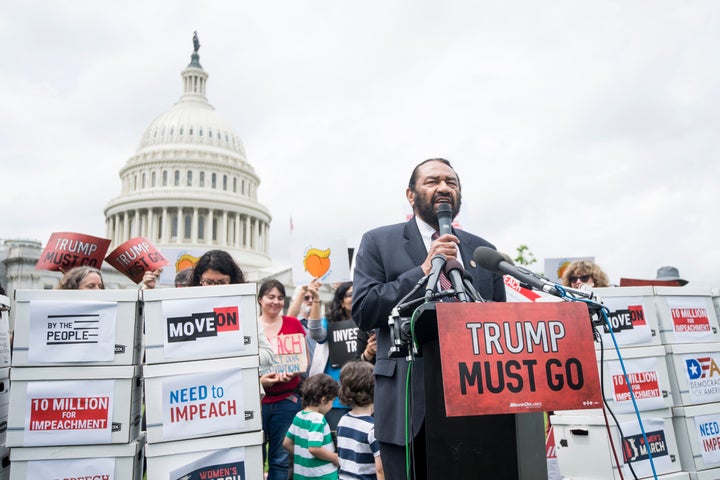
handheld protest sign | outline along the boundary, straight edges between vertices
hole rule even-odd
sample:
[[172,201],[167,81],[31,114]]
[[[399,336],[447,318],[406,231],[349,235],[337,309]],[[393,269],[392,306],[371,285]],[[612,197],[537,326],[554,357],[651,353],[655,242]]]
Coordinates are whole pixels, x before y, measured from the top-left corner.
[[51,236],[46,245],[35,268],[39,270],[66,271],[77,266],[89,266],[100,269],[111,240],[78,233],[68,232],[55,232]]
[[357,334],[359,329],[352,319],[336,322],[329,322],[328,327],[329,361],[333,368],[340,368],[346,363],[355,359],[357,351]]
[[148,240],[143,237],[135,237],[125,242],[112,251],[107,257],[106,261],[137,284],[142,281],[144,272],[159,269],[169,263],[159,250],[154,247]]
[[308,367],[307,350],[307,346],[304,334],[297,333],[295,334],[282,334],[278,335],[273,339],[269,339],[274,354],[273,363],[269,370],[275,373],[283,373],[292,374],[306,372]]
[[325,240],[319,241],[315,240],[301,246],[300,242],[294,242],[292,249],[292,269],[294,284],[306,284],[316,278],[323,283],[334,283],[350,280],[347,240]]

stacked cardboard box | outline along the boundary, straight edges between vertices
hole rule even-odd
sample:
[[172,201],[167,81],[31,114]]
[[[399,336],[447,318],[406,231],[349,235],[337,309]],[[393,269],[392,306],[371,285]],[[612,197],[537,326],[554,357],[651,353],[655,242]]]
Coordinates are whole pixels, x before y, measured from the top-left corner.
[[142,478],[142,452],[144,439],[140,434],[142,388],[140,360],[142,331],[141,308],[137,291],[64,291],[18,290],[15,294],[15,333],[11,373],[7,444],[11,449],[11,479],[61,478]]
[[[569,477],[606,479],[620,477],[613,458],[616,454],[625,477],[632,476],[631,466],[638,478],[648,478],[657,474],[662,479],[691,478],[720,478],[716,476],[704,476],[703,470],[720,466],[720,456],[713,462],[698,462],[697,457],[712,458],[690,446],[702,444],[703,439],[690,437],[710,431],[714,407],[691,407],[713,399],[700,393],[698,388],[688,386],[693,382],[688,375],[703,375],[702,365],[696,374],[691,373],[690,366],[693,361],[707,366],[719,350],[718,320],[709,290],[683,287],[651,287],[596,288],[596,293],[610,310],[609,318],[614,338],[607,327],[600,327],[603,351],[597,343],[598,364],[603,378],[603,390],[611,411],[617,415],[623,437],[607,411],[611,435],[605,427],[605,418],[601,409],[556,412],[551,418],[555,429],[555,438],[561,474]],[[631,396],[620,361],[621,358],[630,382],[635,402]],[[636,406],[649,444],[645,442],[635,410]],[[614,341],[620,349],[620,359],[616,353]],[[720,382],[720,370],[716,374]]]
[[262,427],[258,373],[258,345],[256,284],[151,290],[143,292],[146,336],[144,377],[147,421],[147,440],[146,453],[148,478],[168,478],[172,480],[184,478],[262,478]]

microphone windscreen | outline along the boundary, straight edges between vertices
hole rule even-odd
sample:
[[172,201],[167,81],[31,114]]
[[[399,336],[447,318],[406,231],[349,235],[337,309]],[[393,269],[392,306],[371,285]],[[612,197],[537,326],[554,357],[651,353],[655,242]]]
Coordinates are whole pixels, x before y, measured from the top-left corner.
[[503,257],[505,262],[509,263],[509,264],[514,266],[515,265],[513,260],[507,253],[501,252],[497,252],[500,253]]
[[463,267],[461,263],[457,260],[455,259],[449,259],[446,263],[444,270],[445,275],[449,275],[450,270],[458,270],[462,272],[463,271]]
[[436,208],[436,212],[438,216],[439,217],[443,215],[452,215],[452,208],[450,204],[446,203],[439,203]]
[[473,254],[473,260],[480,266],[488,270],[495,272],[499,271],[498,267],[501,262],[506,260],[501,253],[489,247],[481,246],[476,248]]

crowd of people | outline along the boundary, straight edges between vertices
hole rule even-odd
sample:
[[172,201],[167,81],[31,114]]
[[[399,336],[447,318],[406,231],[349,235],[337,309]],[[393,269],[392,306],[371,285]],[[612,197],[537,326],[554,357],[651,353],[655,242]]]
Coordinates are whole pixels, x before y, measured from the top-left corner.
[[[442,230],[437,212],[439,204],[450,209],[453,218],[458,214],[462,201],[460,179],[449,161],[438,157],[419,163],[412,172],[406,190],[406,197],[413,210],[413,217],[406,222],[373,229],[363,236],[356,256],[353,280],[333,286],[334,293],[330,305],[323,309],[320,297],[321,284],[317,279],[296,288],[293,299],[287,303],[285,285],[273,279],[262,282],[257,295],[259,310],[258,327],[261,350],[262,424],[265,441],[263,452],[268,468],[267,480],[308,479],[383,479],[426,478],[424,383],[422,357],[414,361],[412,382],[407,382],[409,365],[405,358],[391,357],[392,333],[387,319],[399,300],[414,294],[417,284],[433,272],[433,260],[439,256],[464,266],[466,278],[481,297],[488,301],[502,302],[506,300],[502,274],[473,266],[473,253],[478,246],[496,248],[483,238],[456,228]],[[194,268],[178,272],[174,287],[227,285],[247,282],[245,274],[227,252],[212,250],[203,255]],[[273,359],[271,346],[279,336],[301,334],[307,341],[308,370],[294,374],[276,373],[268,368]],[[576,290],[611,286],[608,277],[595,262],[577,261],[568,266],[562,276],[561,283]],[[60,283],[61,289],[104,289],[102,274],[95,268],[79,267],[66,273]],[[351,329],[355,352],[338,353],[334,332]],[[146,272],[140,288],[155,288],[161,271]],[[661,267],[665,280],[688,283],[671,267]],[[412,399],[412,410],[405,414],[406,396]]]

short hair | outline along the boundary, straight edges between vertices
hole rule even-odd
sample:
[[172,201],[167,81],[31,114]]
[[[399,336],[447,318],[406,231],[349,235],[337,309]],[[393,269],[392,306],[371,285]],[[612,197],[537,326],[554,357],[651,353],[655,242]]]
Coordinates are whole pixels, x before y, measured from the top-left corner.
[[591,275],[595,287],[608,287],[610,283],[607,275],[595,262],[584,260],[572,262],[565,270],[562,276],[562,284],[565,286],[571,286],[570,276],[574,276]]
[[95,273],[100,276],[102,289],[105,288],[101,271],[96,268],[88,266],[79,266],[71,269],[64,274],[59,283],[57,288],[61,290],[77,290],[81,282],[91,273]]
[[268,292],[274,288],[277,288],[281,295],[284,297],[286,296],[285,286],[279,281],[275,279],[268,279],[261,284],[258,291],[258,301],[262,297]]
[[351,407],[364,407],[373,403],[374,393],[373,365],[368,362],[362,361],[353,361],[345,364],[342,368],[340,374],[340,388],[339,395],[341,402]]
[[242,270],[238,265],[230,254],[222,250],[210,250],[201,256],[192,271],[192,275],[191,286],[201,286],[200,281],[203,273],[210,269],[215,270],[225,275],[230,276],[230,284],[237,284],[246,283],[246,279]]
[[[423,161],[417,165],[416,165],[411,174],[411,176],[408,184],[408,188],[413,191],[415,191],[416,184],[417,180],[418,172],[421,167],[427,163],[435,161],[443,163],[449,167],[454,171],[455,170],[450,161],[446,159],[442,158],[432,158]],[[459,177],[455,171],[458,181],[458,187],[460,186]]]
[[318,406],[324,403],[323,400],[327,401],[333,399],[338,396],[339,386],[337,382],[329,375],[324,373],[318,373],[307,378],[303,383],[301,387],[301,394],[303,407],[314,406]]
[[182,286],[188,286],[191,281],[193,273],[193,268],[189,267],[179,271],[176,275],[174,279],[174,283],[175,287]]

